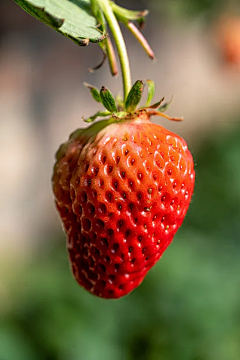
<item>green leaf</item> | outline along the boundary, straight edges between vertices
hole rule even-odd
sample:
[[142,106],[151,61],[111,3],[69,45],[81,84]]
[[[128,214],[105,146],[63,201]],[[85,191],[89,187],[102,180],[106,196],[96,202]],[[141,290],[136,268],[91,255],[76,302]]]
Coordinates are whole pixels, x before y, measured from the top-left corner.
[[148,97],[146,102],[145,107],[149,107],[150,106],[154,96],[155,92],[155,85],[154,81],[150,80],[147,80],[148,92]]
[[115,101],[112,94],[108,89],[103,86],[100,91],[100,95],[101,97],[102,103],[106,109],[112,113],[118,111],[117,108]]
[[97,27],[98,23],[94,16],[91,15],[90,6],[90,0],[18,0],[13,0],[29,14],[51,27],[58,32],[72,40],[79,45],[84,46],[88,45],[91,42],[98,42],[103,40],[106,36]]
[[92,122],[99,117],[106,117],[112,114],[108,111],[98,111],[97,113],[90,117],[86,119],[84,119],[85,122],[90,123]]
[[147,107],[145,106],[141,108],[143,109],[155,109],[159,108],[160,104],[161,105],[165,98],[163,97],[161,100]]
[[88,89],[89,88],[93,98],[98,102],[102,102],[100,95],[100,94],[99,90],[95,87],[85,82],[84,83],[84,87],[85,85]]
[[172,96],[171,100],[168,102],[164,104],[160,107],[159,108],[158,110],[161,112],[164,112],[168,109],[172,102],[174,98],[174,96]]
[[126,102],[126,111],[129,112],[133,112],[136,108],[140,101],[142,96],[143,90],[144,84],[143,86],[143,81],[139,80],[137,80],[131,89],[128,95]]

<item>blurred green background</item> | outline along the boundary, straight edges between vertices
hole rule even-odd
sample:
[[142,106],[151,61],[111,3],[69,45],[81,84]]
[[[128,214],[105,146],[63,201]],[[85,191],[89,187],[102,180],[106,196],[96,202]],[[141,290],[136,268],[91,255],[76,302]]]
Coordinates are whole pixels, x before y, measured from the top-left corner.
[[218,18],[227,14],[237,14],[239,10],[236,1],[229,2],[226,8],[220,0],[118,1],[119,4],[134,8],[150,8],[151,12],[145,33],[156,52],[158,62],[151,63],[131,37],[127,36],[134,78],[153,78],[156,82],[159,96],[175,94],[175,100],[169,115],[186,115],[184,123],[174,124],[157,119],[153,120],[184,136],[190,146],[196,165],[196,184],[194,197],[184,224],[158,264],[152,269],[140,287],[124,298],[117,300],[105,300],[93,297],[78,286],[70,272],[66,250],[66,241],[54,207],[50,181],[55,151],[74,129],[82,125],[81,115],[91,115],[97,108],[81,85],[84,80],[97,85],[107,85],[117,93],[121,86],[120,78],[116,80],[109,75],[107,66],[93,74],[87,74],[87,69],[101,58],[101,52],[97,45],[82,49],[24,13],[14,2],[1,0],[0,25],[0,170],[0,257],[0,360],[189,360],[240,360],[240,85],[240,65],[227,62],[218,38]]

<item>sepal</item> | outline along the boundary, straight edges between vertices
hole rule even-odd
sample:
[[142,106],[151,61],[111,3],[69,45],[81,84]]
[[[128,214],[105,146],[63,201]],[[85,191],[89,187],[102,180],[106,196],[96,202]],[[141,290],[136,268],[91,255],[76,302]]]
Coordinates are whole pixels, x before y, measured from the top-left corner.
[[95,87],[85,82],[84,81],[84,86],[88,88],[90,90],[91,94],[95,101],[96,100],[98,102],[102,102],[99,90]]
[[143,81],[139,80],[137,80],[131,89],[127,97],[125,107],[127,112],[131,113],[134,112],[138,105],[141,99],[143,91],[144,86]]
[[148,80],[146,81],[148,88],[148,97],[146,102],[145,107],[149,107],[151,104],[155,94],[155,85],[154,81],[150,80]]
[[83,118],[84,122],[91,123],[97,119],[97,118],[102,117],[100,118],[105,117],[109,117],[111,114],[111,112],[110,112],[106,110],[107,111],[99,111],[92,116],[86,119]]
[[110,90],[103,86],[100,91],[100,93],[101,101],[105,108],[111,113],[119,111],[117,109],[117,107],[114,98]]
[[161,112],[165,112],[169,107],[173,101],[174,97],[173,95],[171,99],[169,102],[168,102],[164,104],[160,107],[159,108],[158,110]]

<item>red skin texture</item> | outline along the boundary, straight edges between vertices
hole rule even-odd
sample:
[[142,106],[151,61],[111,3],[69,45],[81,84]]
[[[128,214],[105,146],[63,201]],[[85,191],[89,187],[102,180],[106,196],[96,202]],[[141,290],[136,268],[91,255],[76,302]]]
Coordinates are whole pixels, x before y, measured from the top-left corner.
[[103,298],[119,298],[129,293],[140,284],[151,267],[155,264],[172,241],[175,234],[182,223],[187,212],[193,192],[195,177],[193,160],[186,143],[183,139],[160,126],[152,123],[144,112],[134,119],[109,125],[91,137],[81,134],[76,138],[71,140],[59,151],[53,177],[53,188],[56,204],[68,237],[68,248],[73,274],[79,284],[92,293]]

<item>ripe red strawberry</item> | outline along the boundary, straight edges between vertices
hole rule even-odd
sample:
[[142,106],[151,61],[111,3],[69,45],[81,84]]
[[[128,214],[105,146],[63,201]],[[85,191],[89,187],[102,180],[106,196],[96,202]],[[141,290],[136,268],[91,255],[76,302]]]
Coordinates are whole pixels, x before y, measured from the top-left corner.
[[189,206],[194,186],[195,177],[193,159],[184,140],[161,126],[151,123],[145,110],[138,112],[137,117],[126,120],[115,122],[113,118],[96,123],[85,130],[78,130],[72,135],[67,143],[61,146],[58,152],[53,178],[53,188],[57,207],[68,237],[68,249],[73,273],[79,284],[92,293],[103,298],[118,298],[129,293],[141,283],[149,270],[159,259],[170,243],[183,221]]

